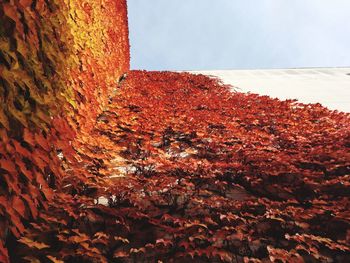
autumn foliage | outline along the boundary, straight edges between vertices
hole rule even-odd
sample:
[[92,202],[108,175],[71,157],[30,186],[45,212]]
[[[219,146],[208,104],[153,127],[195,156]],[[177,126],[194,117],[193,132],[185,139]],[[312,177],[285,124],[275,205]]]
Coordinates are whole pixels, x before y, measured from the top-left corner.
[[[329,110],[318,104],[305,105],[294,101],[281,101],[264,96],[235,92],[215,79],[186,73],[129,71],[129,51],[126,4],[123,0],[30,1],[3,1],[0,6],[0,262],[287,262],[348,262],[350,257],[350,114]],[[128,71],[124,80],[119,77]]]
[[129,69],[129,51],[126,0],[89,1],[79,0],[75,1],[57,0],[50,1],[38,0],[5,0],[0,2],[0,262],[8,262],[9,253],[14,253],[19,239],[30,246],[28,239],[21,239],[32,227],[29,222],[51,224],[40,211],[52,210],[51,204],[62,205],[58,209],[63,212],[72,201],[73,196],[63,196],[62,187],[70,183],[74,187],[84,185],[89,174],[80,162],[79,153],[85,150],[84,144],[89,138],[88,132],[93,127],[96,118],[108,103],[107,99],[120,76]]

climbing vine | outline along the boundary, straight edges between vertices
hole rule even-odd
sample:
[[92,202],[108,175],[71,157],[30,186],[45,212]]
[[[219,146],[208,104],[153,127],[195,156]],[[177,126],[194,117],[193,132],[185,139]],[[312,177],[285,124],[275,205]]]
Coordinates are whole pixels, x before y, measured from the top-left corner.
[[42,0],[1,1],[0,11],[0,262],[292,262],[347,262],[350,255],[349,185],[350,167],[350,114],[331,111],[319,104],[302,104],[292,100],[283,101],[253,94],[240,93],[212,78],[188,73],[129,71],[129,49],[126,4],[125,0],[74,1],[62,0],[46,1]]

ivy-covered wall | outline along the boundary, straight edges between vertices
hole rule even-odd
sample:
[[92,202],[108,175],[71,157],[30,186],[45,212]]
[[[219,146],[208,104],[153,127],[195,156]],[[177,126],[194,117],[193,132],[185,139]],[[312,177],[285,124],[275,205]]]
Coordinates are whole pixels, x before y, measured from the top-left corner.
[[126,0],[1,0],[0,5],[0,261],[5,262],[7,252],[4,244],[10,234],[18,238],[25,230],[23,219],[28,220],[35,219],[38,215],[38,209],[47,207],[46,201],[51,199],[63,175],[62,166],[58,157],[61,153],[69,162],[69,158],[73,159],[79,134],[86,134],[93,126],[96,118],[108,102],[108,96],[115,87],[117,81],[122,74],[129,70],[129,49]]

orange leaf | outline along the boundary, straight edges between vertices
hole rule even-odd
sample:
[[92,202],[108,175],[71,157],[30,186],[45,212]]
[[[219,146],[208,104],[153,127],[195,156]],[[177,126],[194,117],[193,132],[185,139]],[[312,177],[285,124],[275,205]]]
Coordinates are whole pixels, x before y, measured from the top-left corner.
[[26,128],[24,128],[24,130],[23,137],[24,141],[33,146],[35,146],[36,145],[33,134]]
[[25,212],[25,206],[22,200],[19,196],[14,196],[13,200],[12,201],[12,206],[16,212],[17,211],[21,216],[24,216]]
[[36,248],[40,250],[45,248],[49,248],[49,246],[47,244],[35,241],[30,239],[26,237],[23,237],[18,240],[18,241],[26,245],[31,248]]
[[11,229],[16,237],[19,237],[19,233],[23,233],[25,229],[25,228],[22,223],[19,216],[18,215],[15,211],[10,204],[7,204],[7,212],[10,216],[11,220],[11,222],[14,227],[11,227]]
[[32,4],[33,0],[20,0],[20,4],[25,8],[28,7]]
[[122,258],[130,256],[129,255],[127,252],[123,251],[118,251],[114,253],[114,257],[117,258]]
[[47,139],[43,136],[42,135],[37,133],[36,135],[35,133],[35,140],[44,150],[49,151],[50,151],[50,145],[48,143]]
[[10,130],[9,122],[7,117],[4,112],[2,108],[0,108],[0,124],[1,124],[8,130]]
[[17,159],[16,162],[16,163],[20,169],[20,171],[24,174],[27,179],[31,181],[33,179],[33,175],[31,171],[27,169],[25,164],[21,159]]
[[3,4],[3,8],[5,15],[9,17],[16,22],[16,27],[20,34],[21,35],[23,35],[23,27],[21,22],[20,21],[19,17],[19,13],[16,8],[16,7],[9,3],[7,4],[5,4],[7,3]]
[[46,156],[45,156],[40,152],[39,152],[37,148],[33,153],[32,156],[34,160],[34,163],[39,167],[41,171],[45,171],[44,170],[47,165],[47,162],[44,161],[45,158],[46,160]]
[[5,129],[0,129],[0,135],[1,141],[5,143],[6,145],[9,141],[9,139],[7,133]]
[[47,200],[51,201],[53,199],[54,195],[54,193],[52,189],[46,186],[43,186],[42,191],[44,194]]
[[30,158],[31,155],[30,150],[29,152],[26,148],[22,147],[22,146],[18,141],[14,140],[12,140],[13,143],[15,147],[16,151],[17,152],[25,157]]
[[79,235],[81,236],[75,236],[69,237],[69,239],[68,240],[74,243],[82,243],[82,242],[90,240],[88,236],[84,235]]
[[11,173],[11,174],[15,174],[17,172],[16,169],[15,165],[14,164],[11,160],[4,159],[0,159],[0,167],[5,170]]
[[31,212],[31,213],[34,219],[35,218],[36,218],[38,214],[36,203],[31,199],[29,195],[25,194],[22,195],[22,196],[27,203]]
[[52,261],[52,262],[57,263],[64,263],[64,261],[60,260],[55,257],[47,255],[49,256],[46,257]]
[[128,239],[122,237],[116,236],[115,235],[114,239],[120,241],[122,241],[124,243],[130,243]]

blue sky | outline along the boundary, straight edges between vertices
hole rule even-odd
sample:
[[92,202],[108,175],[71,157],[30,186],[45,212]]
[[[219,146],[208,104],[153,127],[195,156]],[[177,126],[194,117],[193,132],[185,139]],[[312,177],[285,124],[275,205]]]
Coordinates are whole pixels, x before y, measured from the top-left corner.
[[350,66],[350,0],[128,0],[130,41],[131,45],[131,69],[166,70],[250,69],[255,68],[331,67]]

